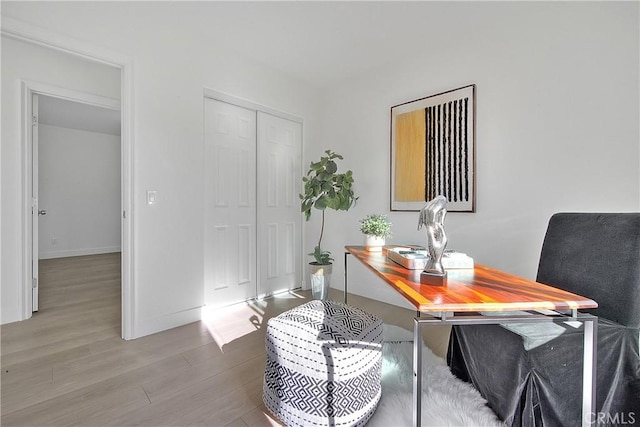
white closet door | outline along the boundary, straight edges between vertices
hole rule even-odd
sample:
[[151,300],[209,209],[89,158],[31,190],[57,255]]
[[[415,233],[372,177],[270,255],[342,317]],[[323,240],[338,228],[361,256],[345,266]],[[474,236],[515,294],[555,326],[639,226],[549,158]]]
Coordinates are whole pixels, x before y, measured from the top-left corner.
[[256,115],[254,111],[211,99],[204,98],[205,146],[205,222],[204,235],[205,277],[205,304],[213,307],[226,305],[255,297],[257,292],[256,275]]
[[301,191],[301,150],[302,124],[258,111],[258,212],[259,284],[258,291],[260,295],[298,287],[301,285],[301,230],[302,226],[299,195]]

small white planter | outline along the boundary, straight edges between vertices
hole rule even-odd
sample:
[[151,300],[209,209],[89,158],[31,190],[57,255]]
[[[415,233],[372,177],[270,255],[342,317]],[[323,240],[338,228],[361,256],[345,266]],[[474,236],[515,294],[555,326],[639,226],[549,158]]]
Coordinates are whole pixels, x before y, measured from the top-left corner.
[[367,235],[365,237],[365,245],[368,251],[375,252],[381,252],[382,248],[385,244],[385,238],[383,237]]

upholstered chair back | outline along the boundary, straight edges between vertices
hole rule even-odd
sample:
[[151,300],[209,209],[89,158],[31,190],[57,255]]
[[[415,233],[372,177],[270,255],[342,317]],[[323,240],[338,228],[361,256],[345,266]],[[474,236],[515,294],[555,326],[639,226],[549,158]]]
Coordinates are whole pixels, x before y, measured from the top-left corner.
[[640,213],[558,213],[551,217],[542,247],[537,276],[537,281],[570,291],[594,300],[600,304],[598,308],[591,311],[596,315],[629,327],[640,328]]

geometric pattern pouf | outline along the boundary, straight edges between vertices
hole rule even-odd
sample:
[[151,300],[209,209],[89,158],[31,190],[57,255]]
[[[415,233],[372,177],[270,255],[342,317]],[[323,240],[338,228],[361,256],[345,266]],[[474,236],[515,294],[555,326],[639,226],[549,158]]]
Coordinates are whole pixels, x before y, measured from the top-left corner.
[[269,319],[266,332],[266,362],[263,389],[263,400],[267,409],[288,426],[360,426],[365,424],[373,414],[381,397],[381,380],[383,324],[379,318],[360,309],[332,301],[314,300]]

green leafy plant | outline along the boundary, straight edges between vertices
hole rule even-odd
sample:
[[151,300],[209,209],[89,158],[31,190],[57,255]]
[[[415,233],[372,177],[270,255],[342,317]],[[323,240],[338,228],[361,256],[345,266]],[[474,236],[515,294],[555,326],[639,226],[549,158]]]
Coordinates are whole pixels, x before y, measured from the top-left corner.
[[386,215],[376,214],[372,214],[360,220],[360,231],[366,235],[375,236],[382,238],[390,237],[392,233],[391,230],[392,223],[387,220]]
[[303,177],[304,193],[300,194],[301,204],[301,210],[305,215],[305,220],[310,220],[312,208],[322,211],[322,219],[320,235],[318,243],[313,252],[309,254],[314,257],[317,264],[325,265],[330,264],[333,259],[330,252],[321,249],[325,223],[325,209],[330,209],[347,211],[353,206],[358,198],[354,193],[352,186],[354,181],[352,171],[348,170],[343,173],[338,173],[338,168],[336,160],[344,160],[341,155],[330,150],[325,150],[325,156],[321,156],[320,161],[311,163],[307,174]]

